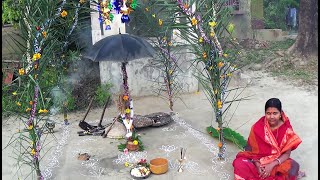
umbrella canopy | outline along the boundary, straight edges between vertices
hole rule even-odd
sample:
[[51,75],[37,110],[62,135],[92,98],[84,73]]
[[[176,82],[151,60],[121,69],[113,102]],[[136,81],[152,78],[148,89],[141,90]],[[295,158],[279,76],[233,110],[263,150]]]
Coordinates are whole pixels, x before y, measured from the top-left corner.
[[88,52],[84,56],[89,59],[96,62],[99,61],[111,61],[126,62],[140,58],[151,57],[155,54],[155,51],[151,44],[145,40],[137,36],[126,34],[118,34],[116,35],[112,35],[102,39],[93,45]]

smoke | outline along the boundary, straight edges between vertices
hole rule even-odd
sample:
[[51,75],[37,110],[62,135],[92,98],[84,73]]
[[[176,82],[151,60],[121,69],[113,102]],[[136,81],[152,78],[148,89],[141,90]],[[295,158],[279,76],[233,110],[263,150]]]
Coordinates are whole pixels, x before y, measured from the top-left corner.
[[53,88],[50,93],[51,96],[53,101],[53,105],[50,109],[50,114],[53,115],[57,114],[61,109],[63,105],[63,103],[67,100],[67,96],[65,92],[61,87],[57,86]]

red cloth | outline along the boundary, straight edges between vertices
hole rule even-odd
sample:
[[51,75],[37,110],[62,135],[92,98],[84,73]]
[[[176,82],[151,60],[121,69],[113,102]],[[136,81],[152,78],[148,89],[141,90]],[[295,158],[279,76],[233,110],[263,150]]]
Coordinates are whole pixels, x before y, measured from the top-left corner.
[[[247,180],[260,180],[258,171],[257,169],[251,160],[258,160],[263,165],[270,163],[287,151],[296,149],[302,141],[293,130],[289,120],[282,111],[282,118],[284,123],[278,128],[272,132],[270,128],[269,124],[264,116],[259,119],[252,127],[249,135],[248,142],[248,150],[238,153],[233,163],[234,169],[235,179],[238,180],[244,179]],[[290,158],[274,168],[270,175],[271,176],[264,180],[269,180],[274,179],[279,180],[284,179],[289,176],[289,172],[294,166],[298,166],[296,162]]]

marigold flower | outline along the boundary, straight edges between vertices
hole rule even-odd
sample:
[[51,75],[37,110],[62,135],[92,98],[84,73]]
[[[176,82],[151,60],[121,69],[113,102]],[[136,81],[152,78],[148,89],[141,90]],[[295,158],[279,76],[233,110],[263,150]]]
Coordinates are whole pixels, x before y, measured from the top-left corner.
[[216,88],[214,91],[214,94],[217,94],[218,92],[218,90]]
[[213,37],[215,36],[215,34],[212,30],[212,32],[210,32],[210,36]]
[[152,14],[152,17],[155,18],[157,16],[154,14]]
[[187,4],[185,4],[183,5],[184,9],[188,9],[189,7],[189,5]]
[[19,75],[24,75],[25,71],[23,68],[20,68],[19,71]]
[[228,54],[224,53],[223,55],[224,57],[228,57]]
[[85,3],[85,0],[79,0],[80,5],[81,4]]
[[17,94],[17,92],[15,90],[12,94],[12,95],[16,96]]
[[128,114],[128,112],[129,114],[131,110],[128,108],[124,111]]
[[35,149],[32,149],[31,152],[32,155],[35,155],[36,152]]
[[201,36],[199,39],[200,44],[201,43],[203,42],[203,38]]
[[158,21],[158,23],[161,27],[163,23],[163,22],[160,18]]
[[222,143],[220,141],[218,144],[219,149],[220,148],[222,147]]
[[33,56],[33,60],[35,61],[41,58],[41,54],[39,53],[35,53]]
[[222,108],[222,104],[221,100],[218,100],[217,105],[217,106],[220,110]]
[[227,75],[225,76],[229,77],[233,74],[231,73],[227,73]]
[[217,66],[220,68],[224,65],[224,63],[220,61]]
[[45,39],[47,35],[46,31],[43,31],[42,34]]
[[213,68],[213,66],[211,66],[210,65],[209,70],[212,70]]
[[46,109],[41,109],[37,112],[40,113],[47,113],[49,111]]
[[127,163],[126,161],[124,164],[125,167],[128,167],[129,165],[128,161]]
[[21,103],[20,102],[16,102],[16,104],[17,106],[21,106]]
[[193,26],[197,25],[198,21],[194,16],[191,20],[191,22]]
[[29,126],[28,127],[29,131],[30,130],[34,127],[31,125]]
[[169,73],[171,76],[173,72],[174,71],[170,69],[169,72]]
[[207,56],[206,52],[203,52],[202,55],[203,58],[205,59]]
[[129,96],[125,95],[123,97],[124,102],[125,100],[126,102],[129,98]]
[[209,24],[210,27],[215,27],[216,26],[216,22],[214,21],[210,21]]
[[133,143],[134,145],[138,145],[139,144],[137,140],[134,140]]
[[68,11],[63,10],[61,13],[61,17],[66,17],[68,13],[66,12]]
[[29,101],[29,104],[32,105],[33,105],[33,101]]
[[220,130],[219,126],[218,128],[216,128],[217,131],[221,131]]
[[31,108],[26,108],[25,112],[26,111],[27,112],[31,111]]

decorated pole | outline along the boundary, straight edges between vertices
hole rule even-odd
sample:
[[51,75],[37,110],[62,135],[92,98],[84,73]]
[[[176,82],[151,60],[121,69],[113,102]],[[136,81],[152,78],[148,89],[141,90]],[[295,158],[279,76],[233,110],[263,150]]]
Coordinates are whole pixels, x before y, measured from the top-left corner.
[[132,136],[132,132],[133,124],[132,126],[134,113],[133,108],[133,101],[131,97],[130,98],[128,83],[128,78],[126,70],[126,66],[127,62],[122,62],[121,69],[122,69],[123,79],[123,84],[124,92],[122,96],[122,98],[124,102],[124,112],[121,112],[121,115],[122,121],[124,124],[127,130],[127,132],[126,137],[129,138]]

